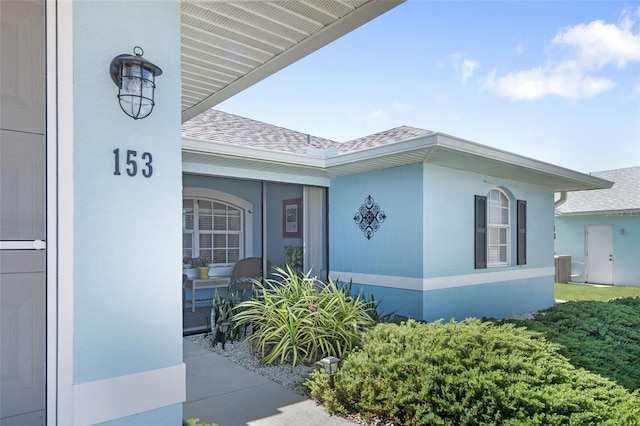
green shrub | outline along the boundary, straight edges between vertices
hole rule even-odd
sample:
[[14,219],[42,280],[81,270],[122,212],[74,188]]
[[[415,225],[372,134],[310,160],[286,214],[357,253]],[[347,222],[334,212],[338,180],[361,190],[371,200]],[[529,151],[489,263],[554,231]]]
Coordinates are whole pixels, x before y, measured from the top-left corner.
[[340,414],[358,413],[366,419],[381,418],[405,425],[566,425],[637,424],[640,420],[640,395],[634,394],[606,379],[582,369],[576,369],[558,353],[558,345],[547,341],[539,334],[510,324],[498,325],[471,319],[464,322],[422,324],[412,320],[402,324],[380,324],[364,335],[361,349],[354,351],[343,361],[332,389],[325,373],[317,371],[305,382],[313,397],[323,403],[329,411]]
[[568,358],[574,366],[584,368],[608,378],[630,390],[640,389],[640,298],[631,298],[619,299],[609,302],[591,301],[571,302],[560,304],[538,313],[533,320],[517,321],[517,325],[522,325],[531,330],[543,332],[547,339],[561,345],[560,353]]
[[264,285],[258,281],[254,282],[254,298],[239,305],[238,310],[233,319],[235,324],[240,327],[252,325],[254,331],[248,338],[260,354],[264,365],[270,364],[278,360],[281,363],[290,362],[293,369],[297,363],[312,363],[325,356],[336,356],[341,358],[359,344],[362,330],[374,324],[367,304],[359,297],[352,296],[340,288],[331,280],[326,284],[309,277],[309,273],[299,277],[288,265],[286,270],[277,267],[274,275],[279,278],[267,280]]

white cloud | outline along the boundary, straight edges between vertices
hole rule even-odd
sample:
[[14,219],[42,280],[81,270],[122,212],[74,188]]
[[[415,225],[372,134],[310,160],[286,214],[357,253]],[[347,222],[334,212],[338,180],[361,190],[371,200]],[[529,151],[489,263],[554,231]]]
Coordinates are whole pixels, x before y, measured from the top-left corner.
[[516,48],[516,52],[518,55],[522,55],[524,52],[524,47],[522,45],[518,45]]
[[555,95],[563,98],[572,99],[589,98],[615,87],[616,83],[607,79],[581,75],[578,71],[569,66],[559,66],[550,70],[538,67],[530,70],[510,73],[497,79],[495,70],[490,73],[485,82],[484,88],[493,91],[506,98],[517,100],[536,100],[548,95]]
[[594,73],[609,65],[622,69],[632,62],[640,62],[640,32],[633,33],[634,23],[631,12],[625,11],[618,25],[596,21],[565,28],[556,35],[552,41],[552,45],[566,50],[566,55],[558,62],[549,61],[545,67],[535,67],[529,70],[513,72],[498,77],[495,69],[486,78],[484,88],[506,98],[520,100],[535,100],[552,94],[563,98],[574,99],[590,98],[614,88],[617,84],[609,79],[595,76]]
[[619,25],[611,24],[606,24],[602,21],[595,21],[588,24],[583,24],[568,28],[558,34],[551,43],[569,48],[572,52],[572,56],[587,70],[592,69],[599,69],[611,63],[619,68],[624,68],[630,62],[640,61],[640,32],[635,35],[632,31],[633,24],[629,16],[624,15]]
[[474,72],[478,65],[477,61],[465,59],[462,64],[462,77],[463,85],[467,80],[473,76]]
[[478,62],[474,60],[468,59],[465,56],[461,51],[450,56],[450,62],[455,74],[460,76],[463,84],[466,84],[467,80],[473,76],[478,66]]
[[640,83],[636,84],[635,84],[633,89],[635,93],[640,94]]

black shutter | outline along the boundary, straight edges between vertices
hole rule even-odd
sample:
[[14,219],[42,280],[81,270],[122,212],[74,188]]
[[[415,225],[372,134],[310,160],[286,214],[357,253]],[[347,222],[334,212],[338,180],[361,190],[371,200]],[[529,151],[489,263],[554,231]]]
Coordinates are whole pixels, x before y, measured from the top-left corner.
[[517,200],[517,264],[522,265],[526,264],[526,218],[527,214],[526,209],[527,205],[526,201],[522,200]]
[[474,235],[475,254],[474,258],[475,262],[475,269],[487,268],[487,197],[476,195],[475,198],[475,230]]

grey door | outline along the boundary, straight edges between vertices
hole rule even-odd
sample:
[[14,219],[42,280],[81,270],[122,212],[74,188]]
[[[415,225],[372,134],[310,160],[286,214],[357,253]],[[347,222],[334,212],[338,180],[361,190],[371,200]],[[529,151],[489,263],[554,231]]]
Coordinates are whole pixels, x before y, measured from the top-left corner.
[[44,74],[44,1],[14,1],[0,0],[1,35],[0,40],[1,67],[0,78],[0,422],[1,426],[18,425],[41,425],[45,424],[46,356],[46,249],[45,175]]

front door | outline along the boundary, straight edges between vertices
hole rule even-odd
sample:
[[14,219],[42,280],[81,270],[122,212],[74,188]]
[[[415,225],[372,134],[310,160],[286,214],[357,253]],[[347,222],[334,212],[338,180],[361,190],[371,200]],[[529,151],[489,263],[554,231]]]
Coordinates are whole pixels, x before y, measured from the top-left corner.
[[20,425],[44,425],[45,419],[46,282],[45,217],[45,174],[44,73],[44,1],[0,1],[1,36],[0,41],[1,65],[0,80],[0,422],[1,426]]
[[613,285],[613,225],[588,225],[586,228],[586,280],[588,283]]

